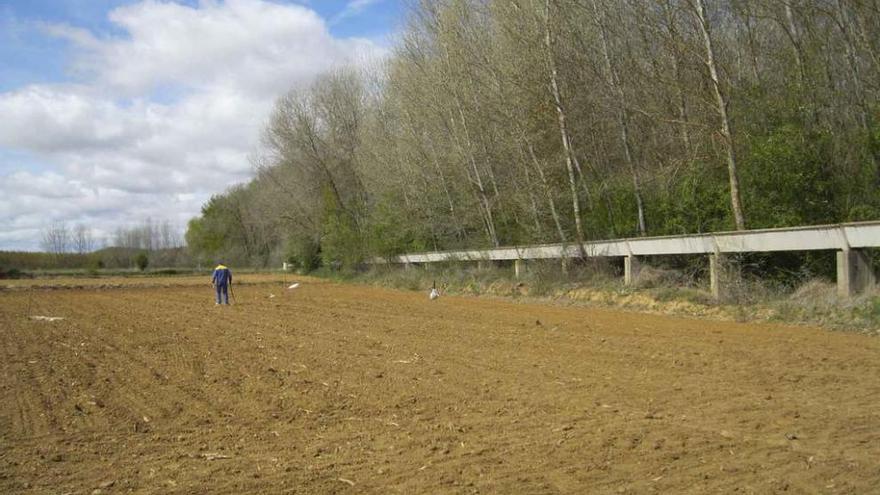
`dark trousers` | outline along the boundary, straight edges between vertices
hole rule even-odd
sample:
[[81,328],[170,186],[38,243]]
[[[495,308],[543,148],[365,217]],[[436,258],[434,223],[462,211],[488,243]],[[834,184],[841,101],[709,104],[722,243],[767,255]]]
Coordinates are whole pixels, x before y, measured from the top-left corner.
[[[229,305],[228,288],[227,284],[217,284],[215,288],[216,288],[216,303],[220,304],[222,303]],[[221,302],[221,296],[222,295],[223,299]]]

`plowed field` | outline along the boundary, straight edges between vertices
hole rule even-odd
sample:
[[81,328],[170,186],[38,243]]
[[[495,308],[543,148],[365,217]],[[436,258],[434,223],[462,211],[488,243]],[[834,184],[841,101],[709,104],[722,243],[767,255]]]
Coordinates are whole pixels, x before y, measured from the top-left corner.
[[[307,279],[294,291],[262,278],[236,288],[237,305],[216,307],[204,278],[144,282],[140,287],[2,290],[0,299],[0,493],[81,494],[142,493],[779,493],[880,493],[880,339],[812,328],[715,322],[489,299],[445,297],[430,302],[425,294],[337,284]],[[32,316],[63,317],[53,322]]]

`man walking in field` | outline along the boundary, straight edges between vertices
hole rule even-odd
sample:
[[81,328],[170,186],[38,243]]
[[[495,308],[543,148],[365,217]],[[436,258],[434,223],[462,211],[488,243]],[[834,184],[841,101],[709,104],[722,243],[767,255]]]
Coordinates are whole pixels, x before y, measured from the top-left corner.
[[232,282],[232,274],[228,267],[224,266],[221,261],[214,270],[212,278],[212,285],[216,291],[216,305],[221,304],[221,295],[223,299],[222,302],[227,305],[229,305],[229,300],[228,289]]

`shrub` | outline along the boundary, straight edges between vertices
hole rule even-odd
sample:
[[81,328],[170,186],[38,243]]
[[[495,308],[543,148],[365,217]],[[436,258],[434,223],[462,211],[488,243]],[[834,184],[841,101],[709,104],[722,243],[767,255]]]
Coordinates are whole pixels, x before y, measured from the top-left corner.
[[23,272],[16,268],[7,268],[0,266],[0,279],[10,279],[31,278],[27,273]]
[[322,238],[321,243],[321,257],[323,264],[337,270],[343,268],[352,269],[362,262],[364,258],[362,239],[356,224],[350,212],[346,211],[328,191],[324,196],[325,201]]
[[302,237],[288,240],[285,252],[285,261],[290,264],[298,271],[302,273],[308,273],[318,269],[321,265],[321,247],[320,243],[312,239],[306,237]]
[[148,256],[146,252],[140,252],[135,259],[135,263],[139,270],[144,271],[149,264],[149,260]]

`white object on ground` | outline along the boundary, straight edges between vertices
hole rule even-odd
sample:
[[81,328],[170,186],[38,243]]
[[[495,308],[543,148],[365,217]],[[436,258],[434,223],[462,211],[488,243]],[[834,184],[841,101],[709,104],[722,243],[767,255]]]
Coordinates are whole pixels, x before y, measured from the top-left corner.
[[270,293],[268,297],[271,298],[277,297],[275,295]]
[[429,299],[432,300],[436,299],[436,298],[440,297],[440,293],[437,288],[432,288],[430,293],[429,295]]
[[300,284],[298,283],[294,283],[287,288],[289,289],[294,289],[298,287],[299,287]]
[[51,322],[65,319],[62,317],[40,316],[31,316],[30,318],[34,320],[48,321]]

